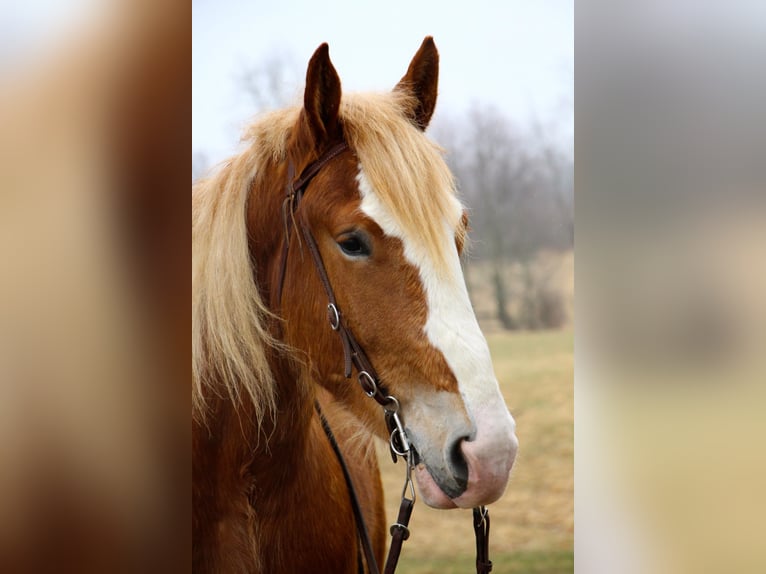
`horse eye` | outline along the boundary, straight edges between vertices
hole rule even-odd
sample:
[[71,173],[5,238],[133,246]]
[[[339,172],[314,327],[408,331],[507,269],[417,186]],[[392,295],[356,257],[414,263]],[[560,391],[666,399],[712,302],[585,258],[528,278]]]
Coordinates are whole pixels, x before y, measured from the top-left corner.
[[351,235],[338,242],[338,243],[342,250],[346,255],[358,257],[370,255],[370,248],[362,238],[356,235]]

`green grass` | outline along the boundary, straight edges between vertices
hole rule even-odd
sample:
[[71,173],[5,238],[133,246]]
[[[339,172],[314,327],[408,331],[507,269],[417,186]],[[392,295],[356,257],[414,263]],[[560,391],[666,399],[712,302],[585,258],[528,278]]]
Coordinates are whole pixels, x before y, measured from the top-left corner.
[[[574,557],[572,551],[522,551],[518,552],[490,555],[493,565],[493,574],[572,574],[574,567]],[[474,556],[460,556],[452,558],[444,558],[403,560],[397,570],[403,574],[467,574],[474,571]]]

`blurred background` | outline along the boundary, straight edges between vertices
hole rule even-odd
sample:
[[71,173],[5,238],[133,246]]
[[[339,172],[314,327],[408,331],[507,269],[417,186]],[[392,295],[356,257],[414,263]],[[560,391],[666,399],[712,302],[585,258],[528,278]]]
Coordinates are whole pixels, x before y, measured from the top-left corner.
[[766,550],[761,523],[766,507],[763,486],[766,482],[766,419],[762,412],[766,374],[766,169],[766,75],[760,72],[766,57],[766,4],[746,1],[720,2],[661,1],[604,3],[579,2],[576,21],[577,222],[576,465],[576,570],[584,572],[766,572]]
[[[193,7],[193,101],[192,178],[197,177],[237,150],[240,133],[256,114],[301,102],[307,61],[320,42],[329,42],[331,57],[346,91],[390,90],[402,76],[425,35],[432,35],[440,52],[440,89],[436,112],[427,133],[444,148],[470,215],[470,243],[463,264],[472,301],[489,343],[506,402],[517,421],[521,448],[505,498],[492,505],[491,555],[495,572],[571,572],[573,568],[573,298],[574,292],[573,3],[556,1],[526,2],[479,2],[466,6],[446,6],[438,2],[363,3],[348,1],[257,4],[195,0]],[[411,522],[412,536],[405,546],[400,570],[404,573],[470,572],[475,556],[470,511],[434,511],[418,503]],[[396,511],[401,490],[401,469],[380,449],[389,520]]]
[[189,293],[188,186],[190,9],[181,2],[32,0],[0,5],[0,569],[4,572],[171,572],[188,570],[190,465],[188,338],[191,324],[185,295]]

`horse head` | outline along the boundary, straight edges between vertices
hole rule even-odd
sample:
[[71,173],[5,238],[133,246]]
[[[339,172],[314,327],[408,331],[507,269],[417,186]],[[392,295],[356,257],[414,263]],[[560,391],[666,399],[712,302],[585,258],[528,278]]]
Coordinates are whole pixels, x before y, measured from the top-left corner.
[[[503,495],[517,450],[516,426],[503,400],[493,369],[489,349],[472,309],[460,263],[467,225],[466,212],[457,197],[454,181],[438,147],[424,135],[436,105],[439,57],[431,37],[424,40],[403,78],[389,94],[344,94],[326,44],[318,47],[308,66],[303,106],[286,142],[286,154],[297,173],[342,141],[349,147],[326,164],[309,183],[293,217],[300,219],[313,236],[346,326],[367,353],[388,392],[398,398],[406,432],[416,452],[416,476],[422,498],[433,508],[468,508],[493,502]],[[303,374],[320,383],[367,427],[383,438],[389,439],[379,406],[344,376],[344,353],[340,340],[326,322],[328,298],[295,225],[288,227],[290,249],[282,268],[275,260],[269,271],[272,288],[285,276],[283,287],[271,289],[271,306],[281,315],[280,334],[305,366]]]

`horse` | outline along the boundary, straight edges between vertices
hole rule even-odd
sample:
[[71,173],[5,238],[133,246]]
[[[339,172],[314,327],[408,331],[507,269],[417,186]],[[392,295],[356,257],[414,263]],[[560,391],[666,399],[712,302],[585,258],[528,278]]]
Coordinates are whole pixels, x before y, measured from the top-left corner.
[[518,446],[515,424],[501,396],[488,349],[469,300],[460,262],[469,222],[441,149],[425,135],[437,98],[439,55],[432,38],[427,36],[395,89],[384,93],[344,93],[326,43],[321,45],[308,62],[303,104],[262,115],[246,130],[247,149],[192,186],[193,281],[192,384],[193,481],[192,559],[195,572],[276,572],[353,573],[360,568],[354,515],[344,470],[323,427],[331,428],[353,484],[377,563],[384,558],[386,531],[381,480],[374,449],[374,438],[391,439],[391,428],[378,405],[392,403],[402,436],[408,441],[420,497],[433,508],[470,508],[496,501],[505,491]]

